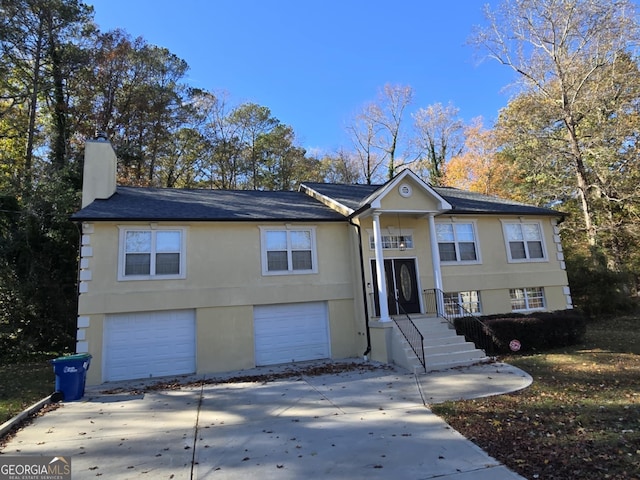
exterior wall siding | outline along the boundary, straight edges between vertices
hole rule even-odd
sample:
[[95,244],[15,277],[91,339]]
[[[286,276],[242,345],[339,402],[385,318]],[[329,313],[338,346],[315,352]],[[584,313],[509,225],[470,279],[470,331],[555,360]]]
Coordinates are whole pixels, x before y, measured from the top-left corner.
[[[197,339],[196,364],[198,373],[217,372],[254,367],[253,305],[322,301],[328,302],[332,354],[336,359],[357,355],[365,349],[364,336],[355,333],[364,331],[364,319],[357,321],[354,291],[358,284],[353,277],[351,240],[352,228],[345,223],[316,224],[318,274],[262,276],[259,224],[229,223],[160,224],[153,227],[186,226],[186,278],[175,280],[147,280],[117,281],[119,226],[125,224],[102,222],[91,225],[91,256],[84,257],[87,270],[93,272],[88,287],[79,297],[78,348],[95,356],[87,380],[90,385],[102,382],[103,322],[106,314],[195,308]],[[149,224],[136,224],[148,228]]]

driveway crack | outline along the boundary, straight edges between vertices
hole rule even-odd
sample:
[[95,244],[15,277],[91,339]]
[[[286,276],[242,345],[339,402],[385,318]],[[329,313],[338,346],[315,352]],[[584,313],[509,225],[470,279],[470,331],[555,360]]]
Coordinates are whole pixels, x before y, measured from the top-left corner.
[[199,430],[199,418],[202,405],[203,401],[203,394],[205,382],[203,377],[203,381],[201,382],[200,391],[197,409],[195,422],[194,429],[194,435],[192,449],[191,469],[190,474],[190,479],[192,480],[195,478],[194,475],[195,464],[196,450],[197,443]]

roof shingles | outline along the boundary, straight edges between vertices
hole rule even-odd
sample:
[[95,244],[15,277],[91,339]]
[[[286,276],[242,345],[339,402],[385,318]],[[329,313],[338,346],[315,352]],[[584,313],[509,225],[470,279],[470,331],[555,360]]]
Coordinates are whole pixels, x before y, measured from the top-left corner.
[[[303,192],[238,190],[197,190],[130,187],[118,187],[116,193],[106,200],[96,200],[72,216],[73,221],[133,221],[137,220],[190,221],[344,221],[346,217]],[[449,213],[464,214],[491,214],[563,216],[557,211],[448,187],[433,187],[438,194],[454,207]],[[305,183],[304,187],[312,190],[354,211],[364,207],[365,200],[385,186],[383,185],[358,185],[315,183]]]
[[129,187],[118,187],[116,193],[106,200],[96,200],[72,216],[72,220],[85,221],[130,220],[229,221],[340,221],[346,218],[316,200],[300,192],[282,192],[243,190],[196,190]]

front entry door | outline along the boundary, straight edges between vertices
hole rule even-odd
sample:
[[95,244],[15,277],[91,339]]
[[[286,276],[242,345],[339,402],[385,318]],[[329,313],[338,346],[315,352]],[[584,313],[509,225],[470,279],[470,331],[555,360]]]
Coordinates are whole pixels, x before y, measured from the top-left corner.
[[[420,313],[420,306],[415,263],[415,259],[385,259],[384,261],[386,282],[387,286],[387,296],[389,312],[390,315],[409,313]],[[376,316],[380,316],[379,299],[377,284],[376,265],[375,259],[372,262],[372,273]]]

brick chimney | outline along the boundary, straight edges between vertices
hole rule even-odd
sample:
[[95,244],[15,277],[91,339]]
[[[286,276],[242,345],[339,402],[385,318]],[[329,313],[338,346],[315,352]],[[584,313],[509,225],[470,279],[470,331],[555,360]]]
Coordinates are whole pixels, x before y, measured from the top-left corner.
[[84,163],[82,197],[82,209],[97,199],[106,199],[112,196],[116,190],[116,174],[117,158],[114,150],[111,144],[104,135],[100,135],[95,139],[86,141]]

